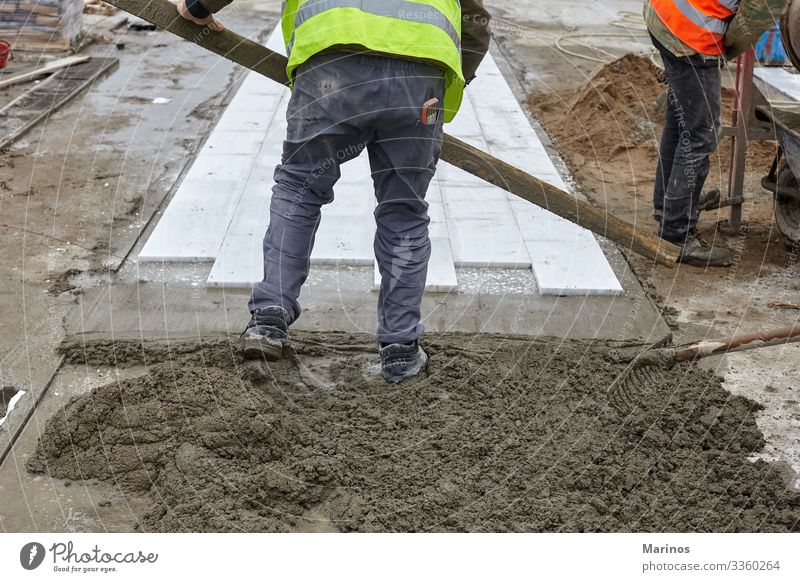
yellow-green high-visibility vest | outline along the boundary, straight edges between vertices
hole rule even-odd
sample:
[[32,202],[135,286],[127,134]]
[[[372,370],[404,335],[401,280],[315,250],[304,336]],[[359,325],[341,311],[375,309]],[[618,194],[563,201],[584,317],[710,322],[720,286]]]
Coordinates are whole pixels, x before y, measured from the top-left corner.
[[282,10],[282,30],[287,50],[288,59],[287,74],[291,80],[295,69],[314,55],[337,45],[362,47],[369,51],[435,63],[445,70],[445,95],[443,104],[445,121],[451,121],[460,107],[465,83],[461,65],[461,10],[459,0],[284,0]]

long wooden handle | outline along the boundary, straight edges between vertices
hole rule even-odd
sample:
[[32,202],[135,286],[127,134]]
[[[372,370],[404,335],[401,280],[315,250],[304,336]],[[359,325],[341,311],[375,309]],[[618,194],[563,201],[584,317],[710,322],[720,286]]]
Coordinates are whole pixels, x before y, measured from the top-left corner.
[[[679,254],[678,247],[649,233],[637,230],[635,226],[597,208],[454,137],[445,134],[441,158],[450,163],[497,186],[610,240],[625,248],[667,266],[676,266]],[[197,26],[180,17],[174,5],[167,0],[106,0],[111,4],[138,17],[284,85],[288,84],[286,69],[287,61],[285,57],[231,31],[216,32],[207,27]]]
[[736,336],[707,340],[678,348],[673,358],[678,361],[687,361],[727,353],[744,351],[796,342],[800,341],[800,325],[790,327]]

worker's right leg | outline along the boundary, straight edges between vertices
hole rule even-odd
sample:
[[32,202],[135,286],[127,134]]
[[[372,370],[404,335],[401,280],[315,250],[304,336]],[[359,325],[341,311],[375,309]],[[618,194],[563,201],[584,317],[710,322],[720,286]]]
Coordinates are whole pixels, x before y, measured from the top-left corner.
[[673,114],[666,120],[665,131],[671,132],[665,145],[669,149],[677,131],[677,144],[669,173],[665,170],[668,164],[660,165],[663,193],[656,186],[655,200],[657,212],[660,195],[663,201],[663,214],[658,233],[661,237],[681,247],[680,261],[691,264],[705,266],[725,266],[730,264],[730,254],[725,248],[711,246],[698,235],[696,227],[699,216],[700,195],[709,171],[709,156],[717,149],[720,126],[721,77],[719,59],[704,59],[697,55],[689,57],[677,57],[653,38],[654,44],[661,54],[670,88],[668,113]]
[[[287,114],[288,126],[281,163],[276,169],[270,212],[270,223],[264,239],[264,279],[254,287],[249,304],[252,317],[242,337],[245,356],[278,359],[288,341],[288,327],[301,315],[298,300],[301,288],[308,276],[314,239],[321,217],[321,206],[333,201],[333,188],[340,175],[340,165],[358,155],[364,148],[368,136],[352,122],[352,107],[360,107],[365,92],[359,80],[347,78],[347,67],[332,65],[332,57],[318,57],[311,60],[301,68],[296,76]],[[350,99],[351,84],[358,85],[358,100]]]
[[433,97],[443,102],[444,84],[443,73],[432,66],[408,61],[387,61],[383,75],[390,88],[375,140],[368,148],[378,204],[375,211],[376,231],[374,247],[381,278],[378,302],[378,336],[383,376],[388,381],[398,383],[417,375],[426,368],[427,355],[417,342],[422,334],[421,307],[431,249],[428,229],[429,221],[425,197],[441,151],[443,132],[443,122],[441,112],[433,123],[423,124],[420,117],[422,105]]

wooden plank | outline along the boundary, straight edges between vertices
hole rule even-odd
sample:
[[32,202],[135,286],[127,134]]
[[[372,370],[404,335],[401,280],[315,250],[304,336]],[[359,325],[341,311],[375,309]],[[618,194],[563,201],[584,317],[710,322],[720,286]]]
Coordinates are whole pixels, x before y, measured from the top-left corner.
[[51,73],[60,69],[85,62],[89,60],[90,56],[74,56],[55,60],[40,68],[5,79],[0,80],[0,88],[2,88],[18,83],[30,80]]
[[19,96],[0,111],[0,116],[3,120],[3,127],[9,130],[0,140],[0,150],[12,144],[33,127],[93,84],[98,78],[117,67],[120,62],[115,58],[93,58],[88,61],[56,72],[36,86]]
[[[489,182],[615,242],[625,249],[636,252],[666,266],[676,266],[680,248],[650,233],[637,230],[635,226],[588,204],[561,190],[449,135],[445,135],[441,158]],[[133,14],[181,37],[283,84],[289,84],[286,72],[286,58],[262,46],[231,31],[214,32],[207,28],[195,25],[179,16],[174,6],[167,0],[110,0],[110,4]]]

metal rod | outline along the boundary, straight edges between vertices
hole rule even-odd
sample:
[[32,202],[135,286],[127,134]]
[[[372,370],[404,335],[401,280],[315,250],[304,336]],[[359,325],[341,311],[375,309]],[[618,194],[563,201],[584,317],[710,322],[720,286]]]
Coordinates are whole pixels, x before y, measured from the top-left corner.
[[[734,96],[734,105],[732,113],[732,125],[735,131],[733,138],[733,146],[729,173],[728,194],[728,199],[731,200],[743,197],[743,193],[748,143],[747,129],[748,121],[752,117],[753,101],[753,75],[755,59],[755,49],[750,49],[737,59],[736,86]],[[741,225],[742,205],[730,202],[731,210],[729,224],[732,229],[738,229]]]

